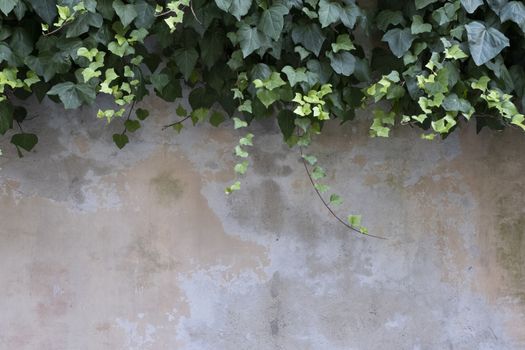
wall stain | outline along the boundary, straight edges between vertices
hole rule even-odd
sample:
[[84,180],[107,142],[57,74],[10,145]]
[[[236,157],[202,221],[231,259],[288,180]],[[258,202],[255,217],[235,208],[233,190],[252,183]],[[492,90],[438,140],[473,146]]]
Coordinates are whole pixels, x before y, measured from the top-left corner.
[[151,185],[154,189],[158,198],[160,204],[169,204],[180,199],[184,191],[184,186],[182,182],[178,179],[174,177],[172,172],[166,171],[159,174],[150,180]]

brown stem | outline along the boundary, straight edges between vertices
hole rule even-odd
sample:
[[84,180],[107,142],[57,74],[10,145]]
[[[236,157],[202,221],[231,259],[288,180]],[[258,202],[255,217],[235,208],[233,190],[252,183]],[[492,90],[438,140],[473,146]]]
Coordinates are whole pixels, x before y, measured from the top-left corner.
[[386,240],[386,238],[362,232],[358,229],[348,224],[335,213],[323,197],[319,190],[316,188],[315,183],[308,168],[306,161],[303,156],[303,147],[299,146],[301,158],[307,175],[317,195],[323,204],[327,209],[331,215],[335,218],[343,225],[349,229],[361,234],[363,234],[374,238]]
[[190,115],[187,116],[181,120],[173,123],[171,124],[166,125],[162,127],[162,130],[164,130],[168,128],[184,122],[186,120],[190,118],[192,116]]

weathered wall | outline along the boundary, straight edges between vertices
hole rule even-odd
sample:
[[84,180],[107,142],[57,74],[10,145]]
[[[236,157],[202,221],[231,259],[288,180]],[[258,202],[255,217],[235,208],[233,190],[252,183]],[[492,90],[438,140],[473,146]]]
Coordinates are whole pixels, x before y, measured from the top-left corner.
[[122,128],[118,122],[108,126],[93,116],[96,108],[67,112],[51,103],[33,107],[30,114],[38,116],[25,127],[39,132],[40,142],[36,150],[21,160],[5,142],[0,145],[5,154],[0,159],[0,349],[382,349],[525,349],[525,159],[525,136],[516,132],[475,134],[474,127],[465,128],[444,141],[425,142],[409,129],[397,130],[389,140],[367,138],[366,123],[329,128],[313,149],[330,173],[329,183],[347,198],[339,213],[359,212],[372,233],[388,237],[385,241],[354,235],[332,219],[316,197],[301,166],[297,151],[283,145],[272,123],[254,125],[256,141],[252,168],[239,193],[227,198],[222,189],[233,179],[231,150],[239,136],[229,128],[193,127],[178,135],[159,128],[174,118],[174,106],[150,98],[142,106],[151,109],[152,117],[124,150],[118,151],[111,142],[111,133]]

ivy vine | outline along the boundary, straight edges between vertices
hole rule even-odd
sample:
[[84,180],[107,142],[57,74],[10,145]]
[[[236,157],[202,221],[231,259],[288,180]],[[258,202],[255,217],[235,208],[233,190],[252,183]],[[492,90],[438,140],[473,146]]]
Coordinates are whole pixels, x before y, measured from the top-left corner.
[[[353,0],[41,0],[0,0],[0,135],[9,135],[19,154],[30,151],[38,144],[38,136],[23,131],[23,122],[30,122],[21,101],[33,94],[40,101],[47,97],[69,109],[92,104],[98,95],[104,94],[113,97],[114,108],[98,111],[97,117],[112,123],[122,123],[123,131],[112,136],[117,148],[124,147],[149,116],[148,111],[134,106],[152,92],[166,101],[175,102],[182,97],[183,88],[189,88],[190,112],[180,105],[174,109],[175,119],[164,128],[180,132],[188,119],[194,124],[208,122],[216,127],[231,117],[235,129],[245,129],[255,119],[276,118],[284,140],[289,146],[299,146],[307,173],[317,193],[335,217],[330,205],[341,205],[342,198],[333,192],[326,201],[323,196],[330,188],[321,182],[325,175],[316,158],[302,152],[322,130],[326,120],[337,119],[342,123],[354,120],[356,110],[381,101],[387,101],[374,109],[369,134],[374,137],[388,137],[394,125],[412,125],[422,129],[422,138],[446,137],[464,122],[475,121],[478,131],[485,127],[498,130],[508,127],[525,128],[523,110],[525,102],[525,6],[522,1],[488,0],[379,0],[376,9],[367,9]],[[246,131],[233,150],[239,160],[234,169],[239,178],[249,170],[249,149],[254,146],[254,135]],[[358,215],[349,215],[342,223],[362,233],[367,233]],[[241,181],[237,178],[226,190],[227,194],[240,189]],[[363,36],[378,41],[373,47]]]

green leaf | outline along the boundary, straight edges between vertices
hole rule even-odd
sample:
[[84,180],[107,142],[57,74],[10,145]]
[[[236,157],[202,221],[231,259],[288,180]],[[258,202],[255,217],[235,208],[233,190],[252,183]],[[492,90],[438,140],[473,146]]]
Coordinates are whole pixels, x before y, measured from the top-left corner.
[[187,111],[183,106],[179,104],[177,108],[176,109],[176,114],[181,117],[185,117],[187,115]]
[[406,28],[404,29],[394,28],[385,33],[386,34],[382,37],[382,41],[386,41],[394,55],[399,58],[403,56],[410,48],[415,37],[411,33],[411,28]]
[[476,10],[479,6],[483,5],[483,0],[461,0],[461,4],[463,7],[468,13],[472,13],[476,11]]
[[240,119],[236,117],[233,118],[234,124],[234,129],[236,129],[243,128],[248,126],[247,122]]
[[525,31],[525,6],[522,2],[516,1],[511,1],[506,4],[503,8],[500,13],[500,19],[502,23],[511,20],[519,26],[524,33]]
[[31,5],[37,14],[48,24],[52,24],[54,20],[57,15],[56,0],[27,0]]
[[20,133],[13,135],[11,139],[11,143],[18,147],[19,147],[27,151],[31,151],[38,142],[38,138],[37,135],[28,133]]
[[282,72],[286,75],[289,82],[292,87],[301,82],[307,82],[306,68],[302,67],[297,69],[295,69],[290,66],[286,66],[282,68]]
[[120,0],[114,0],[112,5],[121,22],[124,27],[127,27],[138,15],[134,4],[125,4]]
[[348,34],[342,34],[337,36],[336,42],[331,44],[332,50],[332,51],[336,53],[341,50],[346,51],[350,51],[354,49],[355,49],[355,47],[350,38]]
[[450,59],[458,60],[459,59],[467,58],[468,56],[467,54],[463,52],[459,46],[460,45],[454,44],[456,45],[453,45],[449,48],[445,49],[445,58]]
[[134,132],[140,128],[140,126],[141,126],[139,121],[129,119],[125,121],[124,125],[127,131],[132,132]]
[[233,15],[240,21],[242,16],[246,15],[252,3],[252,0],[215,0],[215,2],[220,9]]
[[97,13],[92,13],[88,12],[80,15],[68,26],[66,34],[66,38],[75,38],[87,32],[88,32],[90,26],[97,28],[102,27],[103,19],[101,15]]
[[414,15],[412,20],[411,29],[411,33],[414,34],[419,34],[432,31],[432,25],[427,23],[424,23],[422,17],[418,15]]
[[240,183],[241,182],[237,181],[235,183],[225,189],[225,193],[227,194],[231,194],[234,191],[240,190]]
[[258,90],[256,96],[257,94],[258,99],[262,102],[265,107],[267,108],[277,100],[279,99],[279,92],[275,90],[271,90],[261,89],[259,90]]
[[13,120],[13,107],[9,102],[5,101],[1,101],[0,104],[0,134],[3,135],[11,128],[12,128]]
[[224,123],[225,118],[223,114],[218,112],[213,112],[209,120],[210,124],[214,126],[214,127],[218,127],[223,121]]
[[380,30],[385,31],[391,25],[405,24],[405,20],[402,11],[395,11],[387,9],[388,10],[383,10],[379,12],[376,18],[376,25]]
[[438,1],[439,0],[415,0],[415,3],[416,9],[422,9],[427,6]]
[[129,144],[129,139],[127,135],[125,134],[113,134],[113,136],[112,137],[115,144],[119,149],[122,149],[128,142]]
[[237,32],[244,59],[253,52],[261,47],[264,41],[265,41],[264,36],[256,27],[251,27],[247,25],[243,24]]
[[83,102],[90,103],[94,101],[96,94],[94,88],[86,84],[75,84],[71,82],[64,82],[53,86],[47,93],[49,95],[58,95],[61,101],[66,109],[75,109],[79,107]]
[[158,92],[162,92],[165,86],[167,86],[170,82],[169,76],[167,74],[163,73],[155,73],[150,76],[150,80],[153,86]]
[[302,158],[304,158],[310,165],[314,166],[317,162],[318,161],[316,157],[311,155],[303,155]]
[[273,39],[278,40],[280,36],[284,26],[284,17],[288,12],[288,8],[283,5],[284,4],[277,4],[272,6],[268,9],[263,11],[259,23],[258,27],[261,31],[265,33]]
[[319,20],[323,28],[328,26],[333,23],[336,23],[340,18],[340,14],[343,10],[340,4],[326,0],[319,0],[319,10],[318,12],[319,16]]
[[292,38],[295,44],[301,44],[305,48],[313,53],[318,57],[322,47],[322,46],[326,38],[322,33],[318,25],[314,23],[312,23],[305,25],[299,25],[294,27],[292,31]]
[[456,93],[452,93],[445,98],[442,104],[442,107],[447,111],[460,111],[464,113],[468,113],[472,108],[470,102],[464,99],[458,97]]
[[311,175],[314,180],[318,180],[322,178],[326,177],[326,173],[325,173],[324,169],[318,166],[315,166],[313,170]]
[[356,60],[354,56],[348,52],[340,52],[333,55],[330,51],[327,55],[330,59],[330,63],[335,72],[342,75],[349,76],[354,72]]
[[247,169],[249,164],[248,161],[244,161],[240,163],[235,164],[234,171],[237,173],[242,175],[246,173]]
[[314,186],[320,193],[322,193],[326,192],[330,189],[329,186],[325,185],[326,184],[315,183]]
[[14,8],[17,4],[19,0],[0,0],[0,10],[7,16]]
[[355,227],[360,227],[361,225],[361,219],[362,219],[361,215],[349,215],[347,219],[348,222],[350,226]]
[[332,194],[330,197],[330,204],[337,205],[341,205],[343,202],[342,198],[338,195],[336,194]]
[[234,150],[237,157],[246,158],[249,156],[249,153],[242,149],[240,145],[237,145]]
[[174,54],[175,61],[177,65],[183,74],[186,81],[188,80],[195,66],[197,61],[198,55],[197,51],[193,48],[182,48],[176,50]]
[[467,31],[470,53],[476,65],[480,66],[498,55],[505,47],[510,46],[509,39],[503,34],[495,28],[488,28],[483,24],[479,22],[471,22],[470,24],[464,25]]
[[149,111],[141,108],[138,108],[136,111],[136,115],[139,120],[145,120],[149,115]]
[[503,7],[507,4],[508,0],[486,0],[486,1],[489,6],[495,13],[499,15]]

